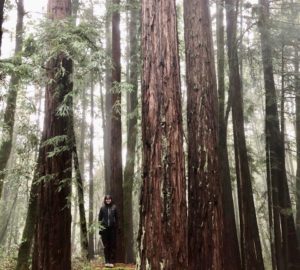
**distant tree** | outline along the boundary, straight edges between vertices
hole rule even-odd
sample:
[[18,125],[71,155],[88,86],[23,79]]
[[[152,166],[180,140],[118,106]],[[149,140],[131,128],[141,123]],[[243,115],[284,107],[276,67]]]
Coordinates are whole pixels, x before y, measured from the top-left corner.
[[[34,245],[34,250],[32,266],[32,270],[55,270],[60,269],[71,270],[71,217],[70,208],[68,200],[70,196],[71,187],[72,159],[72,153],[69,140],[70,132],[70,113],[61,114],[60,109],[62,105],[72,109],[71,95],[69,95],[72,90],[73,85],[71,80],[72,70],[72,60],[66,57],[65,53],[57,51],[57,55],[52,57],[46,64],[47,76],[48,81],[46,86],[44,128],[40,163],[38,164],[39,168],[40,184],[38,190],[38,213]],[[62,20],[71,15],[71,0],[48,0],[48,18],[51,20]]]
[[[105,98],[104,102],[102,102],[106,105],[101,107],[104,112],[103,114],[103,132],[104,134],[103,138],[104,158],[105,192],[108,195],[111,191],[110,180],[111,182],[110,171],[111,166],[110,163],[110,157],[109,142],[111,126],[111,119],[112,115],[111,108],[112,110],[111,91],[112,86],[111,73],[111,68],[110,61],[107,61],[106,65],[105,78]],[[111,9],[111,0],[106,0],[106,12],[105,29],[106,51],[107,56],[111,57],[112,48],[111,25],[112,24],[110,7]]]
[[[3,182],[6,175],[5,171],[10,155],[12,149],[13,133],[15,121],[15,116],[17,99],[20,77],[17,73],[13,73],[10,80],[9,88],[7,96],[7,100],[6,107],[4,114],[4,134],[0,147],[0,199],[2,195]],[[20,65],[20,61],[19,55],[22,49],[23,43],[23,19],[25,14],[23,0],[17,0],[17,15],[16,34],[15,55],[17,58]]]
[[268,183],[269,193],[272,213],[270,223],[275,227],[269,226],[275,231],[269,232],[274,234],[274,240],[276,263],[277,270],[286,269],[299,269],[300,265],[300,256],[295,224],[293,216],[285,165],[285,151],[283,138],[281,133],[285,130],[280,131],[279,122],[279,118],[272,60],[272,47],[271,38],[269,30],[269,0],[260,0],[259,26],[261,42],[262,55],[264,78],[266,111],[265,116],[266,156]]
[[252,186],[248,155],[247,151],[244,126],[243,98],[239,66],[238,54],[237,27],[237,0],[225,0],[226,14],[227,24],[226,28],[227,36],[227,46],[229,70],[229,77],[230,97],[232,100],[232,115],[234,139],[235,162],[238,191],[239,206],[240,226],[240,240],[242,265],[242,269],[255,269],[259,270],[264,268],[261,245],[260,241],[255,209]]
[[231,180],[227,144],[227,135],[228,117],[230,110],[232,101],[228,98],[228,103],[225,110],[225,58],[224,19],[224,0],[217,0],[217,11],[216,22],[217,28],[216,32],[217,38],[217,48],[218,86],[219,108],[219,157],[220,175],[222,186],[222,201],[224,220],[224,243],[223,245],[225,254],[224,257],[224,268],[229,270],[234,269],[241,269],[241,262],[239,245],[238,240],[236,223],[235,219]]
[[[72,116],[71,121],[71,123],[70,128],[72,133],[71,134],[71,143],[73,158],[75,173],[76,184],[77,192],[78,206],[79,210],[80,230],[80,237],[81,249],[83,257],[91,258],[88,255],[88,234],[86,217],[85,213],[84,198],[84,183],[82,175],[80,168],[79,158],[78,157],[76,140],[74,128],[74,121]],[[76,222],[76,220],[73,221]]]
[[90,101],[91,111],[90,115],[91,119],[90,132],[90,143],[89,164],[89,216],[88,214],[89,222],[89,227],[90,229],[88,235],[89,257],[90,259],[94,258],[94,230],[91,229],[93,225],[94,221],[94,181],[93,177],[94,163],[94,148],[93,144],[94,140],[94,80],[92,73],[91,75],[91,86]]
[[183,141],[182,116],[178,51],[178,45],[176,21],[176,6],[174,1],[142,0],[142,57],[143,61],[142,76],[142,114],[143,170],[142,175],[143,179],[141,191],[140,204],[139,251],[140,262],[138,266],[140,270],[151,269],[158,269],[177,270],[188,269],[187,260],[187,233],[186,194]]
[[[27,213],[20,246],[19,246],[17,262],[16,270],[30,270],[30,258],[32,247],[34,234],[36,226],[37,218],[37,195],[39,184],[38,166],[36,166],[31,186],[29,199]],[[40,164],[42,155],[42,147],[40,147],[38,156],[37,160],[37,164]]]

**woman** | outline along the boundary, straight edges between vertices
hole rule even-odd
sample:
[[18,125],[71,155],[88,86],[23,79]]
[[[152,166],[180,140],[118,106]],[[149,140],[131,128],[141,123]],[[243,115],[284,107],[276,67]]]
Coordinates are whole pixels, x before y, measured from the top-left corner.
[[115,204],[113,203],[111,195],[105,195],[103,204],[101,208],[99,213],[98,220],[101,226],[99,234],[101,235],[102,240],[104,248],[105,264],[106,267],[114,267],[113,263],[115,262],[116,238],[118,223],[117,209]]

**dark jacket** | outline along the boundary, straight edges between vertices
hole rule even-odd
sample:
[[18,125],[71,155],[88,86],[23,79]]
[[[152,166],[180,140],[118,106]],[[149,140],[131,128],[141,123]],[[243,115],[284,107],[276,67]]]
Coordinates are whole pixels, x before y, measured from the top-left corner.
[[114,204],[110,205],[108,205],[104,204],[101,208],[99,213],[98,220],[102,226],[107,227],[105,228],[111,227],[113,227],[117,228],[118,226],[118,220],[117,209],[115,205]]

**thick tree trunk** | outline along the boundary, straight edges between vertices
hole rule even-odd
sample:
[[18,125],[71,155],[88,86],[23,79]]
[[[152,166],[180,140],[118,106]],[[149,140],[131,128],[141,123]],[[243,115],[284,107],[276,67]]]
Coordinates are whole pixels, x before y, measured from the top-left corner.
[[224,270],[230,270],[234,269],[239,270],[241,269],[241,263],[240,252],[237,234],[237,230],[234,211],[233,197],[229,164],[227,145],[227,123],[225,113],[225,68],[224,70],[225,59],[224,46],[225,48],[224,35],[224,0],[217,0],[217,14],[216,18],[217,22],[217,40],[218,84],[219,106],[219,157],[220,175],[222,186],[222,201],[224,220],[224,238],[223,242],[224,252]]
[[118,209],[118,226],[119,226],[117,238],[117,243],[116,260],[122,262],[124,261],[124,256],[125,252],[124,245],[124,230],[123,223],[124,225],[123,214],[123,186],[122,163],[122,138],[121,115],[120,108],[121,110],[121,92],[120,88],[121,76],[121,62],[120,64],[121,57],[120,34],[120,15],[119,11],[120,5],[120,0],[113,0],[114,10],[112,14],[112,62],[113,66],[111,79],[112,79],[111,108],[111,127],[109,136],[110,144],[109,142],[110,152],[110,176],[111,194],[113,197]]
[[206,0],[185,0],[184,5],[185,39],[187,86],[187,115],[188,137],[188,199],[189,203],[188,210],[188,261],[190,270],[203,269],[223,269],[223,240],[224,230],[221,193],[221,187],[217,147],[218,141],[217,110],[217,100],[216,77],[215,73],[210,15],[208,1]]
[[4,6],[5,0],[0,0],[0,55],[1,55],[2,39],[3,31],[2,27],[4,18]]
[[143,62],[142,93],[142,128],[143,150],[143,179],[140,201],[139,251],[140,253],[139,270],[154,269],[177,270],[188,269],[187,260],[187,235],[186,192],[184,164],[182,118],[179,63],[178,54],[178,45],[176,21],[176,10],[175,1],[142,0],[142,40]]
[[[67,102],[66,105],[72,107],[71,97],[66,101],[65,98],[72,90],[72,84],[71,80],[72,70],[72,61],[66,57],[63,53],[58,52],[57,56],[49,60],[47,64],[47,77],[49,81],[46,88],[45,105],[45,112],[43,136],[44,139],[41,156],[41,161],[38,165],[40,178],[41,181],[38,192],[38,214],[32,269],[35,270],[55,270],[60,269],[71,270],[71,215],[68,200],[71,191],[72,153],[69,142],[70,130],[70,119],[71,115],[58,115],[57,110],[62,103]],[[64,19],[71,15],[71,0],[48,0],[48,17],[53,20]],[[50,153],[54,151],[59,151],[52,155]],[[60,72],[63,67],[64,73]]]
[[253,195],[250,171],[248,160],[245,136],[244,128],[243,105],[243,101],[240,77],[236,34],[237,30],[237,10],[238,2],[234,0],[225,0],[226,7],[227,27],[227,41],[229,65],[229,70],[230,76],[229,81],[231,94],[230,94],[234,102],[232,102],[232,112],[234,139],[235,160],[239,200],[239,209],[240,221],[241,239],[240,237],[241,248],[242,268],[246,270],[251,269],[264,269],[261,246],[260,242]]
[[[91,75],[91,101],[90,99],[91,105],[91,113],[90,118],[91,116],[90,135],[90,146],[89,167],[89,212],[88,210],[89,216],[88,214],[89,222],[89,228],[92,228],[94,221],[94,185],[93,173],[94,167],[93,165],[94,161],[94,148],[93,144],[94,140],[94,88],[93,75]],[[88,244],[89,258],[92,259],[94,258],[94,230],[90,229],[88,235]]]
[[131,1],[130,3],[132,6],[130,12],[129,35],[129,44],[130,48],[129,53],[129,77],[128,82],[132,85],[132,90],[127,95],[127,149],[126,164],[124,172],[124,222],[125,258],[126,262],[135,262],[134,249],[133,222],[132,197],[134,177],[135,160],[135,156],[137,137],[137,109],[138,101],[137,97],[138,83],[138,68],[139,64],[138,55],[138,20],[139,16],[138,1]]
[[296,229],[292,213],[292,209],[289,191],[285,166],[285,154],[284,143],[280,131],[276,92],[273,72],[271,39],[269,29],[269,3],[265,0],[260,0],[260,15],[259,28],[261,36],[261,43],[264,77],[266,101],[266,142],[267,162],[269,171],[268,174],[270,178],[269,182],[272,190],[269,194],[272,195],[272,203],[274,226],[274,234],[277,269],[299,269],[300,265],[300,257],[299,248],[297,240]]
[[[5,128],[5,136],[3,136],[1,145],[0,150],[0,199],[2,195],[3,183],[5,176],[5,171],[11,153],[13,132],[14,127],[17,97],[18,90],[19,78],[17,74],[12,74],[9,86],[9,89],[7,97],[7,103],[6,108],[4,114],[4,121],[3,125]],[[16,34],[15,57],[21,52],[23,44],[23,19],[25,14],[23,0],[17,0],[17,15]]]
[[300,83],[299,62],[299,52],[297,46],[295,49],[294,65],[295,69],[295,82],[296,104],[296,135],[297,157],[297,162],[296,181],[296,226],[298,238],[298,243],[300,243]]

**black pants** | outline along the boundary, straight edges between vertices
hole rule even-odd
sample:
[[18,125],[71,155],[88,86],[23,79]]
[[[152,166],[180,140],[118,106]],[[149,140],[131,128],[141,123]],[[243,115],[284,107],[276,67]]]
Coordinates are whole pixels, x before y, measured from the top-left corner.
[[104,251],[105,261],[107,263],[114,263],[115,261],[116,240],[116,229],[113,227],[108,227],[101,231],[101,236],[104,247]]

